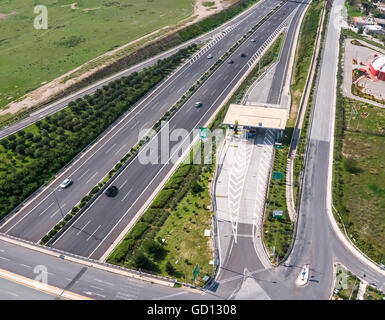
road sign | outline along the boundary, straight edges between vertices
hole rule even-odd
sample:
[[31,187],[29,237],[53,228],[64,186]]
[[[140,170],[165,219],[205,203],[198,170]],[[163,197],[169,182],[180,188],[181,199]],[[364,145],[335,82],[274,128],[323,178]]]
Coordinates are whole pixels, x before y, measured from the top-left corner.
[[197,263],[192,273],[193,275],[193,280],[195,280],[199,272],[199,266]]
[[282,218],[283,214],[283,211],[281,210],[273,210],[273,215],[272,213],[273,218]]
[[199,127],[199,136],[201,140],[207,140],[208,138],[208,129],[203,127]]
[[277,149],[282,149],[282,143],[275,142],[277,143],[274,144],[274,148]]
[[273,172],[273,180],[282,180],[283,176],[283,173],[281,172]]

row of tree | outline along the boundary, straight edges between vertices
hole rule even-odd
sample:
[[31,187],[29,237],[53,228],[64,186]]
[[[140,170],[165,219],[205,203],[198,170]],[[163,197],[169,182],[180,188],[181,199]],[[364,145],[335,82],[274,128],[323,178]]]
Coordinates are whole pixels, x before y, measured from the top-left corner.
[[5,138],[0,141],[0,219],[8,213],[46,181],[50,179],[56,172],[72,159],[86,146],[98,137],[103,131],[123,114],[173,70],[187,57],[196,50],[197,46],[193,45],[166,59],[160,60],[153,66],[147,68],[138,73],[133,73],[128,76],[118,79],[99,89],[92,95],[85,96],[69,103],[68,107],[46,118],[27,128]]

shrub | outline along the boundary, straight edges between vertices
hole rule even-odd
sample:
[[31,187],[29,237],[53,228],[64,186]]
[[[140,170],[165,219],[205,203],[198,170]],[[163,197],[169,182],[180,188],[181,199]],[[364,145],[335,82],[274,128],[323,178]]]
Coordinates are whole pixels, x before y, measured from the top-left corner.
[[174,193],[174,189],[165,189],[161,191],[160,191],[158,195],[153,202],[152,206],[150,207],[155,208],[164,208],[169,200],[173,194]]

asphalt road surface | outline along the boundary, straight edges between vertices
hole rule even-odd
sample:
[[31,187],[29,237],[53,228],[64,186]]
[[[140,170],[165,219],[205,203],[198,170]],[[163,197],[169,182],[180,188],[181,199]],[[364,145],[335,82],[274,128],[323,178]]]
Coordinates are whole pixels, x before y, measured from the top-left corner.
[[[0,240],[0,269],[7,270],[30,279],[35,279],[36,275],[33,271],[36,266],[42,266],[46,267],[48,284],[49,285],[82,295],[93,299],[104,300],[108,299],[123,300],[142,300],[153,299],[160,300],[165,299],[182,300],[219,299],[214,295],[209,293],[199,292],[195,292],[185,289],[172,288],[157,284],[130,278],[125,276],[87,266],[69,261],[64,257],[63,259],[29,249]],[[32,299],[55,298],[61,298],[46,295],[35,290],[28,292],[27,288],[20,288],[7,282],[4,288],[0,280],[0,288],[10,289],[16,298],[15,294],[21,295],[25,293],[24,298]],[[6,293],[2,293],[5,299]]]
[[[124,229],[166,176],[173,166],[174,162],[143,165],[137,156],[122,173],[111,183],[119,188],[119,193],[114,199],[101,195],[63,235],[54,244],[54,248],[99,260],[114,241]],[[182,128],[190,133],[196,128],[205,124],[222,103],[231,90],[246,72],[248,68],[247,61],[252,56],[275,29],[300,5],[296,2],[287,2],[249,38],[257,39],[255,43],[246,40],[228,59],[234,59],[234,64],[228,64],[226,60],[182,107],[169,122],[170,132],[175,128]],[[201,101],[204,105],[200,108],[194,107],[194,101]],[[171,142],[168,150],[172,150],[177,142]],[[161,155],[161,143],[155,147]],[[241,57],[240,53],[245,53],[247,57]],[[189,140],[183,147],[190,144]],[[156,144],[156,138],[152,141]],[[141,152],[146,152],[146,148]]]
[[[139,132],[141,128],[151,128],[179,99],[227,50],[280,2],[275,0],[265,0],[241,18],[236,24],[236,28],[231,28],[205,53],[191,63],[187,63],[144,99],[130,112],[115,125],[111,126],[88,151],[80,155],[77,160],[70,165],[62,175],[25,205],[15,215],[9,216],[1,221],[0,232],[5,233],[28,240],[37,242],[59,222],[65,214],[71,210],[115,165],[140,139]],[[195,120],[199,120],[201,115],[209,109],[209,101],[215,101],[219,94],[223,100],[222,90],[226,88],[227,92],[231,89],[230,85],[235,83],[233,77],[237,74],[237,80],[245,69],[247,59],[236,56],[234,64],[222,66],[200,89],[183,109],[178,112],[169,128],[183,128],[187,122],[186,128],[190,128],[192,123],[189,118],[189,112]],[[270,33],[271,26],[264,26],[255,32],[261,35],[261,39],[255,43],[248,42],[243,46],[246,52],[253,53]],[[144,189],[145,185],[142,178],[137,180],[131,180],[126,189],[121,191],[120,195],[130,190],[130,185],[135,184],[134,190]],[[74,182],[69,188],[62,190],[58,187],[65,178],[69,178]],[[197,100],[202,100],[204,105],[199,113],[190,106]],[[282,20],[282,16],[277,14],[270,19],[270,23],[277,24]],[[153,175],[158,168],[154,166],[150,171]],[[294,3],[288,3],[285,8],[294,7]],[[213,55],[214,59],[206,59],[209,54]],[[115,213],[105,219],[112,219]],[[280,14],[288,12],[280,9]],[[211,105],[210,112],[215,110]],[[139,172],[143,170],[141,165]]]

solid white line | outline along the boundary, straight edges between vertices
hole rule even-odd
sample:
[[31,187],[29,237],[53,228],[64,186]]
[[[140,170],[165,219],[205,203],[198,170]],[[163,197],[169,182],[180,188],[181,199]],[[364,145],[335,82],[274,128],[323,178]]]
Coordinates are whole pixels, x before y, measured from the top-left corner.
[[91,180],[98,174],[98,171],[94,173],[86,182],[87,185],[90,181]]
[[85,224],[81,230],[79,230],[79,232],[75,235],[77,236],[82,232],[91,221],[92,220],[89,220],[86,225]]
[[100,224],[95,231],[88,237],[86,241],[88,241],[97,231],[101,226]]
[[7,261],[12,261],[9,259],[4,257],[0,257],[0,259]]

